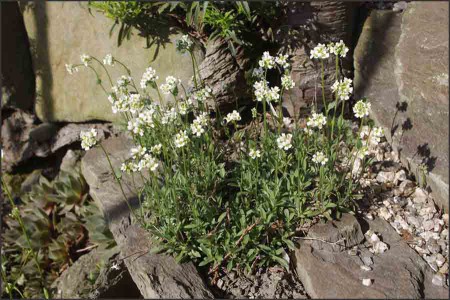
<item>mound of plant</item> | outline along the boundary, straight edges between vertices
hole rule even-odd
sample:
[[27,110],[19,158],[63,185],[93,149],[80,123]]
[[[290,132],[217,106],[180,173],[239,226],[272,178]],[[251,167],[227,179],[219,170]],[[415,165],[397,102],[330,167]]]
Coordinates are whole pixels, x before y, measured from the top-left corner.
[[[137,222],[149,231],[158,246],[153,250],[173,254],[178,261],[191,260],[201,266],[209,266],[209,274],[217,274],[221,267],[242,269],[250,273],[255,267],[277,264],[287,267],[286,253],[295,247],[294,241],[304,223],[315,218],[339,218],[342,213],[354,211],[361,194],[360,176],[373,160],[368,150],[379,142],[383,134],[381,128],[374,128],[368,120],[370,103],[363,98],[354,105],[353,111],[360,124],[356,130],[352,130],[352,123],[343,118],[343,110],[353,91],[351,78],[339,78],[339,70],[336,71],[336,82],[331,86],[335,99],[325,99],[324,69],[327,63],[339,64],[339,60],[346,55],[348,49],[341,41],[327,45],[320,44],[312,50],[311,57],[322,70],[322,102],[314,104],[312,114],[306,121],[283,117],[281,103],[285,92],[295,86],[290,76],[290,64],[286,55],[280,54],[273,56],[266,51],[259,62],[259,67],[253,70],[254,106],[248,116],[236,110],[225,115],[215,109],[214,96],[194,69],[194,87],[188,88],[175,77],[169,76],[161,84],[155,70],[150,67],[145,71],[138,87],[127,68],[127,74],[120,77],[107,94],[114,113],[121,114],[126,128],[136,144],[131,150],[131,158],[122,163],[121,170],[112,170],[119,185],[124,173],[143,177],[145,186],[137,191],[143,208],[133,212]],[[98,59],[84,54],[81,58],[82,64],[65,66],[71,74],[83,67],[91,68],[94,63],[101,63]],[[83,148],[87,150],[97,145],[96,130],[81,133]],[[177,49],[182,53],[191,52],[193,43],[187,35],[177,42]],[[103,61],[106,73],[110,67],[122,67],[114,57],[108,54]],[[267,80],[269,74],[278,74],[282,86],[277,86]],[[160,98],[152,100],[147,92],[154,88]],[[97,78],[99,83],[106,92],[106,86]]]
[[2,178],[2,187],[5,198],[9,199],[12,210],[10,214],[2,219],[7,227],[2,235],[2,259],[1,272],[4,297],[17,298],[51,298],[50,286],[60,273],[70,265],[79,257],[94,247],[107,248],[113,247],[115,243],[101,213],[89,198],[87,185],[79,172],[68,173],[62,172],[52,182],[48,181],[45,177],[41,176],[38,183],[32,187],[32,190],[14,201],[13,197],[9,188]]
[[262,41],[273,42],[276,29],[280,27],[282,16],[286,6],[283,2],[270,3],[258,2],[236,1],[231,2],[197,1],[186,2],[182,1],[161,2],[111,1],[103,1],[101,2],[90,2],[90,7],[96,9],[115,21],[111,31],[118,25],[118,44],[120,45],[124,39],[129,38],[132,28],[136,28],[147,37],[148,44],[157,43],[162,30],[157,31],[156,26],[160,25],[173,27],[186,32],[202,41],[211,40],[221,38],[228,42],[229,50],[235,55],[237,44],[250,48],[261,45]]

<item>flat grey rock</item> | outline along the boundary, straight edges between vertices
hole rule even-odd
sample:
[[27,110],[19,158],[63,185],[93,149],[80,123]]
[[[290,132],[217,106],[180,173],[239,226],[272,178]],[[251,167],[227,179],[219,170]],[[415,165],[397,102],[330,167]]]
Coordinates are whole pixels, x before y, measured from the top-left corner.
[[[360,268],[365,263],[357,256],[350,256],[346,251],[340,252],[333,252],[314,249],[309,241],[301,241],[300,246],[295,253],[296,271],[308,294],[313,298],[359,298],[363,299],[398,298],[414,299],[419,298],[447,298],[448,292],[445,288],[432,285],[433,273],[424,260],[412,249],[408,246],[388,223],[378,217],[364,226],[379,234],[383,241],[389,245],[389,250],[381,254],[372,256],[372,271],[366,271]],[[362,284],[362,279],[371,279],[372,283],[369,287]],[[365,247],[361,243],[360,248]]]

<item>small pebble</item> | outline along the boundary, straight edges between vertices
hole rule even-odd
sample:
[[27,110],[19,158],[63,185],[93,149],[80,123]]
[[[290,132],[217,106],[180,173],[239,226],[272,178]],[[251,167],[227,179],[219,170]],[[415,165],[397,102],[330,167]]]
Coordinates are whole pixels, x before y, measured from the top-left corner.
[[360,266],[361,270],[366,271],[370,271],[373,269],[370,267],[365,265],[361,265],[363,266]]
[[373,261],[371,257],[367,256],[363,256],[362,258],[361,256],[361,259],[366,266],[370,266],[373,265]]
[[362,282],[363,285],[366,286],[371,286],[372,284],[372,279],[363,279]]
[[432,283],[437,286],[443,286],[445,281],[445,279],[443,275],[438,273],[433,276]]
[[430,231],[434,229],[434,221],[432,220],[428,220],[423,222],[423,227],[425,231]]

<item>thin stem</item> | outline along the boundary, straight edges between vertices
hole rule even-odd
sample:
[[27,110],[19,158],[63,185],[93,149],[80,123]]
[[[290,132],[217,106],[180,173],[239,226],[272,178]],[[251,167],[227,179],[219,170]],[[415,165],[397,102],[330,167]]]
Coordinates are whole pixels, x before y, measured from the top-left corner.
[[326,104],[325,93],[325,89],[324,68],[324,64],[322,59],[321,62],[321,72],[322,90],[322,95],[323,103],[325,111],[325,115],[328,116],[327,106]]

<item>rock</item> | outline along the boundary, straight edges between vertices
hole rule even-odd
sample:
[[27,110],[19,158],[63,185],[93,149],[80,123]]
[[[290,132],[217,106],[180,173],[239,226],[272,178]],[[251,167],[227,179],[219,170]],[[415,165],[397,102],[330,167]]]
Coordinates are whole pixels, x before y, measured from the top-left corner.
[[30,173],[22,183],[20,189],[22,193],[26,193],[31,191],[33,186],[39,182],[40,177],[42,173],[42,170],[38,169],[39,170],[34,170],[31,174]]
[[318,249],[335,252],[336,251],[343,251],[344,249],[352,247],[360,243],[364,238],[359,223],[353,215],[347,214],[343,214],[341,220],[318,224],[313,225],[308,232],[307,238],[317,239],[312,241],[311,245],[314,249]]
[[390,226],[386,221],[378,218],[372,221],[367,221],[371,232],[379,232],[385,242],[390,245],[390,250],[381,255],[377,255],[372,258],[374,262],[370,276],[372,280],[372,285],[361,289],[361,280],[367,276],[367,271],[363,271],[355,260],[345,252],[332,252],[315,249],[305,240],[300,242],[299,248],[295,250],[295,267],[300,280],[304,285],[306,291],[311,298],[411,298],[445,298],[447,294],[446,288],[436,288],[432,283],[433,272],[422,258],[412,249],[402,239]]
[[378,213],[383,219],[388,220],[392,217],[392,215],[386,207],[382,207],[378,212]]
[[[150,22],[147,28],[152,28],[152,44],[148,49],[146,37],[140,36],[140,32],[133,28],[129,36],[118,48],[117,41],[119,26],[109,35],[114,20],[110,19],[95,9],[88,11],[88,3],[78,2],[38,2],[30,4],[22,3],[24,23],[31,44],[33,65],[36,71],[36,101],[35,110],[40,120],[52,122],[58,121],[77,122],[97,120],[120,121],[120,116],[112,113],[110,105],[103,91],[97,84],[95,75],[90,69],[82,68],[70,76],[65,69],[65,64],[80,64],[80,54],[86,54],[94,56],[101,60],[109,52],[128,67],[137,84],[147,67],[151,66],[156,70],[161,83],[169,74],[179,78],[187,85],[193,73],[191,60],[190,56],[177,53],[174,43],[180,36],[167,26]],[[114,85],[117,78],[127,73],[121,66],[108,67]],[[109,81],[103,69],[94,62],[92,66],[96,69],[109,92]],[[158,98],[155,90],[148,90],[153,100]],[[197,52],[197,62],[201,62],[202,52]]]
[[199,67],[201,77],[212,90],[216,101],[209,102],[209,106],[214,110],[217,103],[219,109],[224,113],[236,108],[236,103],[243,105],[250,102],[252,98],[250,89],[245,78],[245,72],[248,68],[249,60],[245,58],[242,47],[238,47],[236,56],[233,56],[228,48],[227,42],[217,38],[217,40],[209,42],[206,46],[205,58]]
[[373,262],[372,257],[366,256],[362,256],[361,259],[363,261],[364,265],[369,266],[373,265]]
[[440,287],[444,286],[445,281],[445,277],[441,274],[438,273],[433,276],[432,283],[437,286],[441,286]]
[[362,282],[363,285],[366,286],[371,286],[372,284],[372,279],[363,279]]
[[441,274],[445,274],[448,273],[449,266],[447,262],[443,264],[443,265],[439,270],[439,271]]
[[[101,149],[95,148],[88,151],[83,158],[81,165],[83,175],[90,188],[90,194],[100,207],[108,222],[111,231],[119,247],[126,266],[144,298],[213,298],[212,294],[207,288],[200,275],[192,262],[178,264],[172,256],[160,254],[149,253],[152,245],[148,232],[138,226],[130,222],[129,209],[125,203],[119,188],[112,175],[107,161]],[[133,145],[133,141],[123,136],[108,139],[102,143],[109,155],[114,168],[118,170],[122,162],[130,156],[130,149]],[[123,175],[122,180],[127,199],[131,206],[136,207],[138,202],[131,176]],[[143,184],[141,179],[135,178],[137,188]]]
[[412,196],[415,203],[426,203],[428,198],[428,196],[426,192],[422,189],[417,187],[414,192],[413,196]]
[[365,265],[361,265],[363,266],[360,266],[361,270],[367,271],[371,271],[373,269]]
[[446,261],[445,257],[442,254],[438,253],[437,255],[436,253],[436,260],[435,260],[438,267],[439,267],[443,266]]
[[[79,258],[73,265],[66,269],[56,281],[51,286],[56,289],[56,297],[61,298],[75,298],[110,297],[141,297],[135,284],[129,279],[129,275],[126,269],[118,270],[111,273],[109,260],[117,253],[117,249],[113,248],[109,250],[103,250],[95,249]],[[98,266],[102,266],[99,270]]]
[[381,183],[393,182],[395,177],[395,173],[393,172],[388,172],[382,171],[377,174],[376,180]]
[[434,221],[432,220],[428,220],[423,222],[423,227],[425,231],[430,231],[434,229]]
[[14,107],[29,112],[33,110],[35,93],[35,81],[30,51],[29,43],[22,15],[17,2],[2,3],[1,16],[1,23],[2,27],[1,34],[1,41],[2,45],[1,58],[2,66],[1,70],[2,84],[2,101],[1,106]]
[[394,180],[393,180],[396,185],[400,182],[402,182],[406,180],[407,179],[405,170],[402,170],[398,171],[395,175]]
[[35,127],[30,130],[29,135],[30,140],[33,140],[39,143],[43,143],[48,141],[51,140],[54,135],[55,135],[59,128],[60,127],[55,124],[51,123],[41,123]]
[[446,213],[442,215],[442,220],[443,220],[445,225],[448,226],[449,224],[449,217],[448,213]]
[[388,250],[388,245],[386,243],[379,241],[378,241],[374,243],[373,248],[373,253],[376,254],[381,254]]
[[[419,178],[425,174],[437,204],[448,211],[449,158],[448,139],[449,131],[448,56],[448,23],[449,9],[447,3],[439,2],[410,2],[403,14],[387,11],[373,10],[365,22],[354,53],[355,76],[354,81],[355,99],[366,97],[372,100],[371,115],[377,125],[385,128],[386,137],[396,152],[401,151],[400,157],[404,165],[409,167],[413,174],[418,174]],[[383,36],[383,39],[375,39],[374,36]]]
[[60,167],[60,171],[70,172],[79,165],[81,157],[81,152],[79,151],[74,151],[70,149],[66,152],[66,153],[62,160]]
[[407,2],[405,1],[400,1],[395,3],[394,4],[392,10],[395,12],[400,12],[404,11],[407,7]]
[[399,189],[402,196],[407,197],[411,195],[415,190],[416,188],[416,184],[413,182],[409,180],[405,180],[400,184]]

